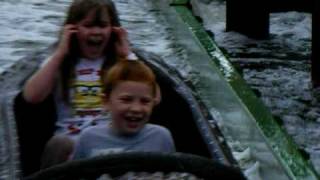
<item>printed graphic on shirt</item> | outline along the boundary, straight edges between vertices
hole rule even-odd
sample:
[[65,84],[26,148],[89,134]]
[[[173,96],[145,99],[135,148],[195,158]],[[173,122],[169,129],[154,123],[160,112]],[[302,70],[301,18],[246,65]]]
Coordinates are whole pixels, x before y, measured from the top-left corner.
[[74,115],[79,117],[94,116],[101,114],[103,104],[102,99],[102,84],[100,78],[100,70],[99,70],[92,68],[82,68],[84,69],[79,69],[77,70],[76,79],[72,85],[71,87],[72,91],[72,99],[71,99],[73,111],[74,111]]
[[57,96],[58,122],[57,120],[56,126],[58,127],[56,133],[61,133],[72,134],[76,135],[80,132],[87,127],[105,123],[107,118],[108,114],[107,112],[103,111],[102,94],[101,69],[102,65],[104,61],[104,58],[90,59],[80,58],[74,69],[74,78],[70,80],[69,85],[69,99],[68,103],[63,102],[59,94]]
[[88,116],[94,116],[98,115],[101,111],[102,105],[102,93],[101,82],[99,81],[95,82],[91,82],[80,81],[73,83],[73,97],[72,106],[74,110],[76,115],[81,117]]
[[113,154],[120,153],[125,151],[124,148],[109,148],[107,149],[93,149],[90,154],[89,157],[93,157],[97,156],[108,155]]

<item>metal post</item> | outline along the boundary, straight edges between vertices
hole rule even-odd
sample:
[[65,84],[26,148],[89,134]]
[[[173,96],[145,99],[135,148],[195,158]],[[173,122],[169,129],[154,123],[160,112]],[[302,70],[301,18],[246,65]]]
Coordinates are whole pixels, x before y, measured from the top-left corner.
[[226,0],[226,31],[236,31],[240,33],[244,34],[252,38],[261,39],[268,38],[269,34],[269,9],[267,3],[268,0],[259,1],[255,0]]
[[319,0],[312,0],[314,1],[313,4],[314,4],[313,8],[312,17],[312,46],[311,65],[311,70],[312,82],[314,87],[320,87],[320,52],[319,54],[320,48],[320,4]]

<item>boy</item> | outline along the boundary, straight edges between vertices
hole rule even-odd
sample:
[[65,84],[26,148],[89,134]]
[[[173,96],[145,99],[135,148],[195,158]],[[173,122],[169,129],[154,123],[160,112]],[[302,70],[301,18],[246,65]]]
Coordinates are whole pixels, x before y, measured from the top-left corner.
[[98,155],[122,152],[135,151],[171,152],[175,152],[173,140],[169,131],[164,127],[157,125],[148,124],[149,119],[155,104],[157,85],[154,74],[150,68],[140,61],[125,60],[119,62],[110,69],[104,79],[105,108],[111,112],[111,122],[104,126],[91,127],[84,131],[80,136],[79,140],[76,145],[73,158],[75,159],[92,157]]

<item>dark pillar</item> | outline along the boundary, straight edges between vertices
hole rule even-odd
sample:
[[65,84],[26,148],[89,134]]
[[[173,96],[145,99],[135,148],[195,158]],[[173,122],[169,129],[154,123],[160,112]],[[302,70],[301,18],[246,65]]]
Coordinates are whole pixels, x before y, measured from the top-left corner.
[[307,12],[312,12],[313,3],[313,0],[268,0],[269,8],[270,8],[270,12],[285,12],[290,11]]
[[269,9],[267,4],[268,0],[227,0],[226,15],[226,31],[236,31],[245,35],[252,38],[261,39],[268,38],[269,34]]
[[312,82],[314,87],[320,87],[320,42],[320,1],[318,0],[313,0],[314,2],[313,1],[314,7],[313,5],[312,20],[312,46],[311,65],[311,70]]

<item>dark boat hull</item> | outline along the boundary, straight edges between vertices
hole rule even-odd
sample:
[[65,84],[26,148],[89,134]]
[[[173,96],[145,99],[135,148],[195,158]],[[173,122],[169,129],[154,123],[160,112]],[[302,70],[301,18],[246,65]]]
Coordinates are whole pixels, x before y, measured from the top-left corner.
[[[209,179],[207,180],[216,179],[241,180],[245,178],[238,169],[226,166],[214,161],[198,156],[188,154],[180,153],[171,154],[146,152],[133,152],[129,153],[125,153],[104,156],[83,160],[73,161],[41,171],[25,179],[28,180],[59,180],[82,179],[95,179],[104,174],[108,174],[109,177],[120,177],[128,172],[139,172],[142,174],[161,172],[164,174],[175,172],[175,174],[182,173],[193,175],[193,178]],[[138,174],[134,177],[139,177]]]
[[[175,143],[178,152],[197,155],[213,159],[227,165],[237,165],[225,143],[216,139],[223,138],[218,129],[210,127],[207,121],[211,119],[204,106],[200,108],[201,104],[193,95],[190,87],[180,79],[179,74],[174,70],[164,65],[159,57],[151,53],[140,50],[135,50],[136,54],[150,66],[155,71],[162,93],[162,102],[155,109],[153,114],[151,123],[159,124],[168,128],[172,133]],[[26,176],[38,171],[40,166],[40,158],[45,144],[53,134],[56,117],[54,103],[51,95],[46,100],[39,104],[35,105],[25,102],[20,91],[13,99],[13,104],[14,120],[16,124],[18,137],[20,160],[20,165],[23,175]],[[20,82],[18,89],[22,87],[23,82]]]

